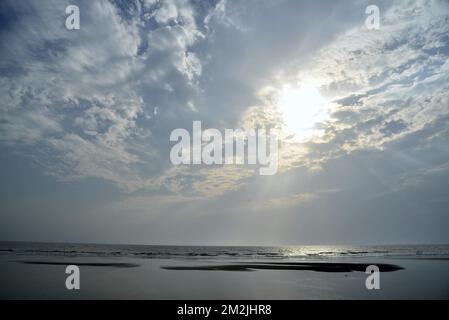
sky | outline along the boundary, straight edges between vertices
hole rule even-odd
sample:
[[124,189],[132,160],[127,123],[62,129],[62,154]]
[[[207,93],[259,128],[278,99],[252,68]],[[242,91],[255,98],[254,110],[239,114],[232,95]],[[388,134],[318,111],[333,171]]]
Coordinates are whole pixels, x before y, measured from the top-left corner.
[[[374,244],[449,243],[449,3],[445,1],[361,1],[231,0],[29,1],[2,0],[0,10],[0,240],[199,245]],[[172,165],[170,133],[178,127],[191,131],[194,120],[202,121],[202,128],[276,129],[279,136],[279,166],[276,174],[264,176],[252,165]],[[67,5],[78,5],[80,13],[80,30],[68,30],[65,26]],[[368,5],[377,5],[381,16],[378,30],[366,27]]]

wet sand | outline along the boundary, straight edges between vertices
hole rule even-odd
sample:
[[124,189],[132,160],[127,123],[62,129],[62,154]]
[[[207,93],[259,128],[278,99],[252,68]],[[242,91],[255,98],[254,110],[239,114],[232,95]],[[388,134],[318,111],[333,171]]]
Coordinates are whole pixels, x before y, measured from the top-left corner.
[[[309,260],[299,261],[267,259],[251,261],[235,259],[212,259],[192,258],[168,259],[110,258],[16,256],[0,255],[0,298],[5,299],[446,299],[449,299],[449,260],[415,259],[391,259],[372,257],[364,259],[343,259]],[[65,285],[65,266],[73,264],[80,266],[81,286],[80,290],[66,290]],[[380,290],[367,290],[364,284],[368,275],[364,272],[367,265],[378,265],[380,269]]]
[[[125,263],[97,262],[88,262],[72,261],[71,264],[74,265],[80,266],[101,267],[105,267],[126,268],[130,268],[137,267],[140,265],[138,264],[129,263]],[[20,261],[15,261],[18,263],[36,265],[62,265],[67,266],[67,262],[61,261],[39,261],[27,260],[24,260]]]
[[[364,272],[370,264],[362,263],[340,263],[326,262],[322,263],[316,262],[303,262],[299,263],[283,262],[268,262],[264,263],[252,263],[219,265],[197,266],[168,266],[163,268],[167,270],[181,270],[214,271],[251,271],[259,269],[272,270],[298,270],[322,272],[346,272],[359,271]],[[390,264],[376,264],[380,272],[390,272],[403,269],[402,267]]]

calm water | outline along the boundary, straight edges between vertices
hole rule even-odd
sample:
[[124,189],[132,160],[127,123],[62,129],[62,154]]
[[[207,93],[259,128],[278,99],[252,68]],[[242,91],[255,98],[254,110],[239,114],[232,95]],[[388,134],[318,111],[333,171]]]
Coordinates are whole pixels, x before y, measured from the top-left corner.
[[[0,299],[449,299],[449,245],[400,245],[378,246],[291,246],[279,247],[175,246],[113,245],[48,243],[0,242]],[[366,272],[337,272],[314,269],[297,270],[288,268],[289,262],[300,262],[351,263],[376,264],[385,263],[397,265],[403,269],[392,272],[383,272],[381,276],[381,290],[366,290]],[[81,290],[67,290],[65,284],[66,278],[65,267],[69,264],[80,265],[82,276]],[[223,266],[240,264],[244,265],[248,262],[286,264],[287,268],[250,268],[252,272],[226,271]],[[197,266],[222,267],[203,271]],[[133,267],[116,267],[125,263],[133,264]]]
[[83,257],[120,257],[143,258],[210,258],[243,258],[247,259],[270,258],[280,259],[285,258],[315,258],[350,257],[377,257],[408,258],[449,258],[449,245],[390,245],[368,246],[285,246],[281,247],[207,246],[168,246],[134,245],[73,244],[63,243],[10,242],[9,242],[0,242],[0,255],[25,255],[54,256]]

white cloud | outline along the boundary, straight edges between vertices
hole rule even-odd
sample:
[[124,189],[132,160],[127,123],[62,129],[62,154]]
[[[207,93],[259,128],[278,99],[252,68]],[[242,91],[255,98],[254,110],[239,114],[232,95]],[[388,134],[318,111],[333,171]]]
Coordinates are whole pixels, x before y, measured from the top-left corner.
[[[296,68],[296,75],[288,79],[288,83],[313,81],[319,84],[321,93],[332,107],[332,119],[315,125],[325,132],[323,136],[311,138],[309,142],[302,144],[290,139],[284,133],[280,156],[280,171],[305,166],[313,169],[332,159],[357,150],[376,149],[382,150],[386,145],[426,128],[439,119],[449,115],[449,84],[449,76],[447,69],[449,46],[447,42],[449,5],[434,1],[429,3],[420,2],[410,3],[398,2],[385,12],[380,30],[372,31],[361,25],[341,35],[318,51],[310,60]],[[285,82],[281,76],[272,80],[275,87],[269,86],[261,91],[266,97],[261,106],[248,109],[249,114],[243,118],[262,123],[264,127],[281,123],[276,113],[274,97]]]
[[[109,1],[81,2],[81,29],[75,33],[64,29],[62,10],[67,3],[47,1],[41,4],[29,3],[30,7],[13,2],[7,3],[19,16],[13,28],[2,31],[2,39],[10,44],[1,55],[0,67],[11,72],[0,77],[2,101],[0,108],[1,142],[12,144],[45,145],[51,148],[40,163],[52,163],[46,170],[64,179],[95,177],[108,180],[127,191],[161,188],[173,193],[195,196],[216,196],[242,187],[255,173],[246,167],[228,168],[174,169],[167,164],[168,152],[161,145],[167,138],[162,130],[174,123],[189,123],[192,117],[216,118],[215,123],[227,125],[221,118],[232,114],[235,127],[274,127],[282,131],[282,118],[275,106],[273,97],[286,82],[295,82],[307,76],[321,80],[321,93],[336,104],[331,121],[320,124],[325,134],[320,139],[298,144],[286,134],[282,136],[279,172],[303,166],[314,169],[318,168],[325,162],[354,151],[373,148],[378,149],[427,127],[435,120],[447,115],[448,70],[447,51],[447,5],[438,2],[424,3],[395,2],[382,19],[381,30],[374,32],[365,29],[363,23],[358,26],[342,33],[318,30],[306,39],[301,38],[306,32],[291,32],[297,25],[283,25],[279,16],[273,16],[273,21],[267,20],[275,5],[262,2],[261,19],[251,14],[255,3],[219,1],[216,6],[206,5],[201,9],[191,2],[178,0],[152,1],[136,1],[124,8]],[[338,17],[343,11],[338,5],[330,10]],[[215,78],[222,79],[214,88],[207,85]],[[219,88],[221,92],[205,99],[212,89]],[[271,34],[262,28],[274,22]],[[222,62],[220,53],[229,56],[230,61]],[[22,17],[25,12],[35,12],[32,16]],[[310,52],[300,49],[310,44]],[[290,23],[302,20],[288,18]],[[313,37],[322,39],[320,45]]]
[[[138,1],[136,9],[129,9],[133,15],[130,20],[121,15],[121,8],[109,1],[81,2],[81,29],[76,31],[65,30],[63,22],[66,2],[47,1],[40,4],[32,3],[27,4],[7,3],[19,18],[11,30],[2,31],[2,39],[9,42],[8,50],[2,53],[1,69],[14,68],[18,69],[9,76],[3,75],[0,79],[2,84],[1,93],[5,98],[1,103],[0,110],[2,141],[9,144],[24,143],[31,145],[44,144],[51,148],[41,163],[53,163],[47,170],[63,179],[95,177],[111,181],[126,191],[132,191],[145,186],[145,173],[132,166],[136,163],[149,162],[158,151],[152,146],[151,131],[148,121],[142,123],[140,119],[150,119],[155,116],[152,97],[146,95],[146,89],[160,90],[162,82],[173,89],[191,88],[201,72],[201,62],[189,48],[203,37],[195,22],[193,9],[188,1],[146,1],[143,8]],[[172,73],[176,72],[185,77],[183,84]],[[160,25],[156,28],[152,28],[148,19],[153,19]],[[186,105],[191,98],[188,94],[185,101]],[[34,15],[23,15],[31,11]]]

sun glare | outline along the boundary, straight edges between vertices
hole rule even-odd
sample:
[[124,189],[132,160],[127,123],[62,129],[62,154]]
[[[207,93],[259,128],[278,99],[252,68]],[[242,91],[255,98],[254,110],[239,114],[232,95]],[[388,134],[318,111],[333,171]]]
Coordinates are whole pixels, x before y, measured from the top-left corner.
[[277,103],[280,112],[282,113],[284,122],[287,128],[286,129],[289,134],[294,134],[297,140],[306,140],[319,133],[319,131],[316,127],[316,124],[326,119],[328,115],[328,106],[325,99],[321,95],[317,87],[310,85],[305,85],[294,87],[290,85],[285,85],[279,95]]

